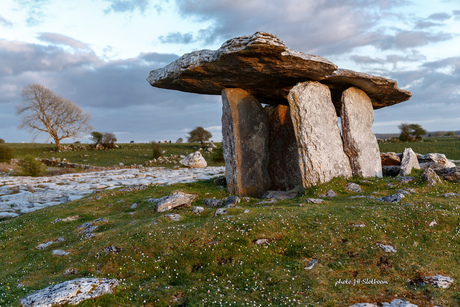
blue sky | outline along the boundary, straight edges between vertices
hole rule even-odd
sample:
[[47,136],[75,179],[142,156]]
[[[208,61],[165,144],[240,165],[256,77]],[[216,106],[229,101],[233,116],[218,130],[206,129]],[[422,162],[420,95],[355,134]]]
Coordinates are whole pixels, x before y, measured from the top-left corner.
[[[32,141],[28,131],[17,130],[19,119],[15,111],[22,87],[30,83],[43,84],[62,96],[72,100],[93,116],[93,125],[96,131],[115,133],[120,142],[147,142],[153,140],[175,140],[197,126],[202,126],[213,132],[215,141],[221,139],[221,97],[192,94],[153,88],[145,80],[151,70],[162,67],[185,53],[201,49],[216,49],[228,39],[261,31],[273,33],[292,49],[325,57],[340,67],[388,77],[397,80],[399,86],[414,93],[410,101],[375,111],[374,133],[397,132],[400,122],[418,123],[428,130],[460,130],[460,2],[453,0],[410,1],[406,0],[185,0],[88,0],[70,1],[48,0],[2,0],[0,11],[0,137],[9,142]],[[47,135],[43,135],[35,141],[47,141]],[[82,141],[90,141],[85,136]]]

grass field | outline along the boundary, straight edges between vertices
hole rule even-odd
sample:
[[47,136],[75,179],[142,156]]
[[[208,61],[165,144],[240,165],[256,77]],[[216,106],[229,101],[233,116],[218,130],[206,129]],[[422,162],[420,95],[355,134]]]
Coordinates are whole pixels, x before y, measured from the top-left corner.
[[424,138],[423,142],[397,143],[385,143],[379,144],[380,150],[382,152],[395,152],[399,153],[403,152],[405,148],[412,148],[414,152],[422,154],[433,153],[441,153],[446,155],[450,159],[456,160],[460,160],[460,137],[453,137],[451,138]]
[[[205,198],[227,198],[228,192],[208,181],[170,186],[153,186],[141,191],[102,191],[91,197],[37,211],[0,223],[0,306],[18,306],[20,299],[32,292],[66,280],[88,276],[119,279],[121,283],[114,294],[84,302],[80,306],[345,306],[360,302],[388,302],[395,298],[403,298],[421,306],[460,306],[460,258],[459,197],[446,198],[439,195],[448,192],[460,193],[460,185],[447,182],[435,188],[428,188],[416,172],[416,182],[402,184],[394,178],[350,179],[362,186],[364,195],[384,196],[394,193],[401,188],[412,188],[417,192],[407,196],[401,204],[385,203],[370,199],[349,199],[354,193],[345,191],[346,179],[341,179],[310,189],[294,200],[279,201],[275,204],[257,204],[260,200],[251,198],[249,203],[242,203],[240,208],[230,208],[227,215],[213,217],[214,209],[208,208],[200,215],[193,214],[189,208],[173,210],[183,216],[175,223],[156,211],[146,199],[168,195],[175,189],[200,195],[193,204],[202,206]],[[419,284],[422,277],[440,274],[454,278],[456,282],[447,290]],[[86,239],[78,232],[77,226],[102,217],[109,222],[97,222],[96,238]],[[338,193],[338,197],[326,200],[324,204],[304,204],[305,197],[315,197],[331,188]],[[45,250],[36,250],[35,245],[64,236],[66,241],[57,243]],[[352,281],[374,279],[384,284],[336,284],[339,279]],[[393,245],[397,253],[385,253],[376,243]],[[52,223],[54,219],[80,215],[77,221]],[[52,256],[51,249],[63,249],[71,253],[64,257]],[[105,253],[104,248],[113,245],[122,250],[118,253]],[[65,269],[77,268],[77,275],[64,276]],[[305,269],[313,258],[319,262],[311,270]],[[256,239],[268,239],[268,244],[256,245]],[[428,227],[432,221],[437,221],[436,227]],[[137,209],[130,209],[133,203],[138,203]]]

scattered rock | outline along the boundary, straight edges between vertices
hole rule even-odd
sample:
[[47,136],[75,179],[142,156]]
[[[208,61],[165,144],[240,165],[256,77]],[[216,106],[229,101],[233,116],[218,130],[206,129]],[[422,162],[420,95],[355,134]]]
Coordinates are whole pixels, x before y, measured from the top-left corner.
[[174,213],[169,213],[171,214],[166,214],[165,217],[166,217],[173,221],[179,221],[181,219],[181,215]]
[[406,195],[410,195],[412,193],[416,193],[416,191],[415,190],[410,188],[405,188],[407,189],[401,189],[396,192]]
[[440,196],[444,197],[448,198],[446,197],[460,196],[460,194],[454,193],[446,193]]
[[428,186],[431,187],[432,187],[442,182],[438,175],[435,172],[432,168],[427,168],[423,171],[422,176],[422,178],[426,181]]
[[227,206],[232,205],[236,205],[240,203],[241,201],[241,199],[237,196],[229,196],[225,201],[224,205]]
[[295,198],[297,195],[298,194],[294,192],[282,191],[268,191],[261,197],[264,199],[284,200],[287,200]]
[[319,195],[319,197],[326,197],[333,198],[337,196],[337,193],[334,191],[330,189],[331,190],[326,190],[328,191],[324,194]]
[[212,198],[214,199],[206,199],[204,200],[204,204],[210,207],[220,207],[224,205],[224,202],[221,200],[216,199]]
[[414,177],[404,176],[402,177],[398,177],[398,181],[404,184],[406,184],[415,180],[415,178]]
[[[382,307],[418,307],[418,305],[413,304],[407,301],[404,301],[399,299],[395,299],[390,302],[392,303],[383,302],[381,306]],[[379,307],[379,305],[372,303],[359,303],[349,306],[350,307]]]
[[200,213],[204,212],[204,208],[200,206],[195,206],[193,207],[192,208],[192,212],[195,214],[202,214]]
[[111,245],[104,248],[105,253],[115,253],[117,254],[121,252],[122,248],[116,247],[115,245]]
[[317,259],[312,259],[309,263],[309,265],[308,266],[303,269],[306,269],[311,270],[317,262]]
[[245,209],[243,212],[244,214],[245,212],[245,214],[250,212],[250,210],[249,209]]
[[456,167],[440,169],[437,169],[435,170],[436,174],[442,178],[443,179],[448,180],[454,182],[460,182],[460,166]]
[[380,154],[382,167],[383,166],[393,166],[400,165],[401,161],[400,156],[393,152],[388,152],[386,153],[382,153]]
[[48,306],[61,305],[66,304],[75,305],[85,300],[95,298],[105,294],[112,293],[114,288],[118,285],[118,281],[114,279],[94,278],[81,278],[56,284],[28,295],[20,301],[24,307]]
[[454,163],[447,159],[447,158],[444,154],[436,153],[428,153],[418,159],[419,163],[427,163],[428,165],[433,164],[441,165],[442,168],[451,168],[456,166]]
[[382,166],[382,173],[384,177],[394,177],[398,176],[401,170],[401,166],[397,165],[393,165],[391,166]]
[[58,240],[52,241],[48,241],[44,243],[40,244],[34,248],[43,250],[45,249],[49,246],[55,243],[65,241],[65,238],[62,236],[57,239]]
[[353,224],[354,227],[358,227],[361,228],[365,227],[365,224],[363,223],[359,223],[357,224]]
[[251,202],[250,201],[250,198],[248,197],[242,197],[243,200],[247,203]]
[[274,199],[270,199],[270,200],[261,201],[256,203],[256,205],[267,204],[273,204],[278,202]]
[[76,216],[71,216],[64,218],[58,218],[52,221],[51,223],[64,222],[68,222],[77,220],[82,216],[78,215],[74,215]]
[[164,212],[173,209],[183,207],[191,207],[191,204],[194,199],[198,197],[197,196],[196,194],[190,194],[179,191],[174,191],[171,195],[163,197],[157,202],[156,209],[157,212]]
[[347,183],[346,186],[346,191],[348,191],[358,193],[362,193],[362,189],[361,188],[358,184],[354,183]]
[[216,210],[214,214],[214,216],[223,215],[227,214],[228,213],[226,209],[227,208],[220,208]]
[[206,161],[203,157],[199,151],[194,152],[196,153],[192,153],[186,156],[186,157],[179,161],[179,163],[185,166],[192,168],[204,168],[207,166],[207,162]]
[[420,169],[420,166],[416,155],[414,151],[410,148],[406,148],[404,151],[401,162],[401,169],[399,175],[402,176],[406,176],[410,174],[414,168],[416,169]]
[[430,222],[429,227],[433,227],[437,225],[438,224],[436,220],[432,220],[434,221]]
[[69,252],[64,251],[66,250],[53,250],[52,253],[53,255],[60,256],[65,256],[71,253]]
[[324,202],[324,200],[322,199],[308,198],[304,200],[306,201],[304,202],[316,204],[320,204]]
[[85,238],[92,238],[97,236],[92,233],[99,227],[96,225],[95,225],[91,222],[87,222],[76,227],[79,231]]
[[425,276],[425,281],[437,287],[445,289],[449,288],[450,286],[454,281],[454,279],[450,277],[444,276],[439,274],[435,274],[437,275],[426,277]]
[[397,252],[397,251],[394,247],[390,245],[386,245],[378,243],[376,245],[380,247],[384,252]]
[[132,204],[130,208],[132,209],[136,209],[138,206],[138,205],[139,204],[136,203]]
[[401,201],[401,199],[405,197],[404,194],[400,193],[396,193],[396,194],[391,195],[379,198],[377,200],[385,202],[397,203]]
[[267,239],[258,239],[254,241],[255,246],[256,245],[260,245],[268,243],[270,241]]
[[64,273],[62,274],[65,275],[76,275],[78,272],[79,271],[75,268],[69,268],[71,269],[66,269]]
[[0,212],[0,220],[4,220],[18,217],[19,215],[19,214],[11,212]]

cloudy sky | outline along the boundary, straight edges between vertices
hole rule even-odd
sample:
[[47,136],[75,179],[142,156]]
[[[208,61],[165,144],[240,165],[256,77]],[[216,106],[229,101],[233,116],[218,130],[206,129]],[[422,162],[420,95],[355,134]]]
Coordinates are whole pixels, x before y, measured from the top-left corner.
[[[410,101],[375,111],[374,133],[397,132],[400,122],[418,123],[428,130],[460,130],[460,2],[455,0],[187,0],[1,0],[0,11],[0,137],[9,142],[31,142],[30,133],[17,129],[19,118],[14,108],[21,99],[20,91],[27,84],[38,83],[75,102],[94,117],[92,122],[96,131],[115,133],[120,142],[147,142],[153,140],[175,140],[200,125],[214,133],[214,140],[221,140],[221,104],[219,96],[207,96],[153,88],[146,82],[150,70],[162,67],[185,53],[201,49],[216,49],[228,39],[261,31],[273,33],[292,49],[325,57],[341,67],[396,79],[400,87],[411,91],[413,96]],[[47,136],[43,135],[35,141],[47,141]],[[82,142],[89,142],[88,137],[83,137]]]

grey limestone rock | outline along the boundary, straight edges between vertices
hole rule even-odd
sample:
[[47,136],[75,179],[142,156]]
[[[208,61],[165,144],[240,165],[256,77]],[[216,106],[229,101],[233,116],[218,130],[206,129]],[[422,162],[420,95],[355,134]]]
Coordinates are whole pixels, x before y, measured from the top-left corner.
[[422,178],[426,181],[429,187],[432,187],[442,182],[440,178],[435,172],[434,170],[430,168],[426,168],[423,172],[422,174]]
[[14,218],[18,217],[19,215],[19,214],[11,212],[0,212],[0,221],[3,220]]
[[186,157],[179,161],[179,163],[185,166],[192,168],[205,168],[208,164],[199,151],[190,154],[186,156]]
[[397,252],[397,251],[394,247],[390,245],[386,245],[377,243],[377,247],[378,246],[385,252]]
[[67,304],[76,305],[85,300],[95,298],[113,292],[113,289],[118,285],[118,281],[114,279],[96,278],[81,278],[56,284],[28,295],[20,301],[24,307],[44,307]]
[[343,92],[342,97],[341,119],[344,149],[345,152],[349,158],[353,176],[368,177],[382,177],[382,167],[379,148],[376,138],[372,131],[372,127],[374,120],[374,114],[371,100],[364,91],[354,87],[352,87]]
[[205,205],[211,207],[220,207],[224,205],[224,202],[221,200],[216,199],[212,198],[214,199],[205,199],[204,202]]
[[309,198],[305,199],[305,202],[309,203],[318,204],[324,203],[324,200],[322,199]]
[[157,202],[156,209],[157,212],[164,212],[175,208],[184,207],[190,207],[192,202],[197,196],[196,194],[192,194],[186,193],[180,191],[176,191],[171,194],[171,195],[163,197]]
[[412,171],[412,169],[419,169],[421,168],[418,161],[417,157],[414,151],[410,148],[406,148],[402,156],[401,165],[401,169],[399,175],[401,176],[405,176],[409,175]]
[[436,174],[442,178],[443,179],[448,180],[454,182],[460,182],[460,166],[456,167],[454,167],[441,169],[437,169],[435,170]]
[[268,191],[261,197],[264,199],[265,199],[286,200],[295,198],[297,195],[298,194],[294,192],[282,191]]
[[361,193],[362,191],[361,187],[358,184],[354,183],[347,183],[346,186],[346,190],[350,192]]
[[407,301],[406,301],[399,299],[395,299],[390,302],[391,303],[383,302],[380,306],[376,304],[372,303],[360,303],[349,306],[350,307],[418,307],[418,305],[413,304]]
[[192,212],[195,214],[202,214],[200,213],[204,212],[204,208],[200,206],[195,206],[193,207],[192,208]]
[[425,277],[426,282],[427,282],[437,287],[445,289],[449,288],[454,281],[454,279],[450,277],[444,276],[439,274],[435,274],[437,275]]
[[60,256],[65,256],[70,254],[71,253],[64,251],[66,250],[53,250],[52,253],[53,255]]
[[316,82],[306,82],[298,84],[289,91],[288,99],[298,147],[299,151],[299,161],[302,177],[302,183],[304,187],[314,186],[329,181],[335,177],[350,177],[352,173],[349,160],[343,150],[342,140],[339,129],[337,125],[337,115],[331,100],[330,91],[326,86]]
[[247,196],[260,197],[270,186],[270,180],[268,172],[268,165],[269,161],[268,150],[269,131],[268,116],[259,102],[250,94],[241,89],[234,88],[230,89],[224,89],[222,93],[223,111],[222,116],[223,150],[226,168],[226,179],[228,191],[232,194],[239,196]]
[[220,208],[216,210],[214,214],[214,216],[224,215],[228,213],[227,212],[226,208]]
[[397,203],[399,202],[405,197],[404,194],[400,193],[396,193],[391,195],[379,198],[377,200],[385,202]]
[[224,205],[227,206],[232,205],[236,205],[240,203],[241,201],[241,199],[237,196],[229,196],[225,201]]

